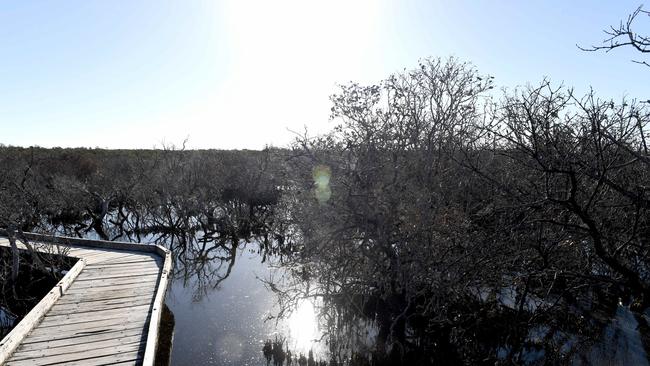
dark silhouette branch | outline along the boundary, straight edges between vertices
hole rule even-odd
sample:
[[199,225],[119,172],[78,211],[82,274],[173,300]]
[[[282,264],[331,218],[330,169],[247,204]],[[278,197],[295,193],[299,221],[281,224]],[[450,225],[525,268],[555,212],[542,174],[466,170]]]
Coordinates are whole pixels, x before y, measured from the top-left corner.
[[[617,28],[610,26],[609,30],[603,32],[608,36],[603,42],[604,45],[598,46],[593,45],[589,47],[584,47],[577,45],[579,49],[590,52],[597,51],[603,51],[608,52],[614,49],[622,47],[631,47],[641,53],[650,53],[650,36],[640,34],[634,31],[634,22],[639,15],[645,15],[650,16],[650,11],[644,10],[642,5],[629,15],[627,20],[624,24],[622,20]],[[650,67],[650,64],[646,61],[633,60],[633,62]]]

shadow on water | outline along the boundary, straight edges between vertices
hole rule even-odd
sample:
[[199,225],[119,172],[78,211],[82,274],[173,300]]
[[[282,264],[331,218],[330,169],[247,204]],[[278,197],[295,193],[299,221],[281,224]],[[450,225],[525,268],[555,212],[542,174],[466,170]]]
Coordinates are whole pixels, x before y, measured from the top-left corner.
[[175,320],[174,315],[166,304],[164,304],[161,316],[159,332],[159,336],[155,359],[155,366],[167,366],[171,364],[171,356],[174,334]]

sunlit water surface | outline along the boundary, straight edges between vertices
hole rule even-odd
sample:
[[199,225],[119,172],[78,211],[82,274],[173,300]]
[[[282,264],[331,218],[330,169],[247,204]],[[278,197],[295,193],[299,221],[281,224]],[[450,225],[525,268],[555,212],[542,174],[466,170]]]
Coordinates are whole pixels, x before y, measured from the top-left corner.
[[270,314],[276,314],[276,298],[272,291],[266,288],[260,278],[266,279],[274,270],[269,264],[261,262],[261,256],[248,249],[239,249],[235,264],[229,276],[215,289],[210,288],[205,296],[195,300],[195,295],[198,288],[198,277],[191,277],[185,285],[181,279],[172,282],[166,301],[175,318],[175,325],[172,354],[172,365],[267,365],[262,353],[263,342],[267,339],[274,340],[276,336],[287,338],[287,343],[292,352],[303,353],[306,357],[308,350],[313,349],[315,356],[324,356],[326,347],[322,343],[314,340],[321,338],[314,304],[307,300],[301,301],[297,309],[286,319],[277,323],[274,319],[265,321]]

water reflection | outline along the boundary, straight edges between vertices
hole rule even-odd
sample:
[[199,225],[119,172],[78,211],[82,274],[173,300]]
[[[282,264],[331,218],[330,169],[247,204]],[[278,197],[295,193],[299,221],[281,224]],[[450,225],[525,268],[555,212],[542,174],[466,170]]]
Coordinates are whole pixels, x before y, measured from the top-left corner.
[[[107,213],[108,223],[102,230],[106,235],[117,240],[147,242],[163,245],[172,250],[174,263],[172,279],[166,301],[175,318],[175,324],[171,357],[171,365],[258,365],[264,363],[262,349],[267,339],[282,339],[284,347],[293,348],[297,356],[303,352],[306,360],[312,347],[316,353],[326,349],[313,340],[319,338],[316,310],[313,303],[308,302],[297,307],[289,319],[275,319],[278,307],[276,294],[262,281],[272,277],[283,277],[282,258],[293,252],[293,243],[285,239],[286,223],[278,219],[277,213],[271,206],[255,205],[233,200],[214,207],[203,201],[198,201],[209,207],[204,210],[174,208],[163,212],[116,211]],[[62,235],[74,235],[74,227],[61,226],[52,230]]]
[[313,301],[309,299],[304,299],[299,301],[298,305],[294,312],[287,318],[288,335],[290,339],[289,346],[294,350],[301,353],[306,354],[311,350],[315,349],[323,353],[321,339],[322,333],[319,328],[319,324],[316,310]]
[[[460,311],[454,321],[476,324],[472,334],[456,334],[452,326],[432,330],[425,328],[426,318],[411,317],[413,307],[426,305],[426,296],[415,299],[415,305],[405,305],[405,299],[397,295],[387,296],[379,292],[360,295],[352,291],[350,298],[330,296],[325,299],[328,318],[323,321],[329,326],[326,333],[319,321],[320,304],[299,288],[288,296],[286,318],[274,321],[280,306],[272,285],[261,280],[288,278],[318,288],[312,268],[293,264],[295,268],[288,268],[283,258],[295,250],[298,256],[305,243],[295,244],[285,239],[283,223],[269,212],[245,206],[234,206],[205,216],[191,216],[178,227],[175,213],[155,218],[157,225],[119,239],[156,242],[172,249],[175,261],[173,279],[166,302],[177,319],[171,359],[173,365],[258,365],[275,360],[280,365],[312,365],[328,358],[329,350],[339,365],[367,365],[369,359],[386,359],[388,364],[399,356],[402,364],[424,364],[418,360],[451,360],[456,350],[447,341],[452,338],[466,342],[460,351],[473,355],[488,355],[487,360],[521,363],[580,364],[593,364],[595,360],[634,360],[635,364],[646,358],[642,351],[650,342],[650,319],[620,310],[611,300],[613,295],[594,291],[586,293],[592,297],[570,298],[562,294],[562,284],[549,298],[557,295],[556,303],[586,316],[578,318],[542,312],[534,322],[528,323],[523,317],[540,306],[531,290],[524,308],[515,306],[520,295],[509,287],[476,296],[457,298],[455,304],[445,300],[452,311]],[[411,354],[392,352],[387,341],[395,334],[412,350]],[[606,345],[614,345],[618,351],[615,357],[604,356],[612,354]],[[604,339],[602,344],[593,340]]]
[[260,244],[252,241],[248,244],[244,241],[232,247],[215,249],[209,252],[211,256],[208,261],[204,255],[195,255],[191,261],[187,257],[177,261],[174,278],[166,302],[176,317],[176,324],[172,354],[172,365],[257,365],[265,363],[262,349],[266,340],[283,339],[286,351],[287,346],[297,356],[302,352],[306,358],[311,347],[318,353],[325,348],[312,340],[320,338],[316,310],[312,302],[304,301],[286,320],[269,320],[277,311],[276,296],[260,279],[276,275],[279,270],[268,261],[262,262],[263,255],[258,251]]
[[192,299],[196,301],[201,301],[203,297],[207,295],[210,290],[218,288],[223,281],[230,275],[236,263],[238,243],[229,243],[222,241],[209,243],[204,239],[196,242],[190,240],[190,245],[185,247],[184,250],[175,255],[177,266],[174,275],[174,280],[183,282],[183,286],[193,288]]
[[[285,270],[276,255],[269,257],[263,243],[252,239],[238,241],[234,244],[216,241],[204,246],[201,240],[190,241],[186,251],[177,254],[176,274],[167,302],[177,318],[177,325],[172,355],[172,365],[262,365],[267,363],[275,365],[318,365],[329,359],[329,345],[322,339],[325,332],[319,319],[320,303],[311,298],[302,298],[285,314],[286,318],[275,321],[272,316],[277,314],[278,307],[276,295],[262,279],[282,277]],[[548,327],[541,329],[533,328],[522,349],[518,361],[527,364],[535,364],[551,358],[547,343],[551,342],[563,352],[562,363],[577,364],[592,364],[605,360],[616,360],[614,364],[621,360],[635,360],[635,365],[644,359],[641,331],[636,331],[638,325],[629,311],[613,304],[611,308],[603,310],[603,320],[590,326],[593,337],[600,338],[604,333],[604,342],[593,344],[585,343],[569,332],[565,340],[552,336],[558,331]],[[337,357],[348,365],[362,365],[369,357],[347,353]],[[504,347],[497,356],[504,362],[506,356],[500,356],[512,351]],[[612,320],[609,315],[612,311],[617,315]],[[610,349],[613,344],[617,350],[614,354]],[[504,311],[510,309],[504,304]]]

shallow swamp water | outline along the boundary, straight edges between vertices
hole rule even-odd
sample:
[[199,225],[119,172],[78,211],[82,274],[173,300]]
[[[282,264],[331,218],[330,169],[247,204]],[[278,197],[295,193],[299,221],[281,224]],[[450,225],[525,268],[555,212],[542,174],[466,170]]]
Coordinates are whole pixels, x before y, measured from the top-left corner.
[[229,273],[228,263],[217,260],[204,264],[207,268],[197,268],[197,263],[176,261],[175,277],[170,286],[165,302],[173,314],[175,322],[171,356],[171,365],[266,365],[262,350],[265,340],[283,339],[285,346],[297,356],[301,353],[306,356],[311,349],[315,358],[325,357],[325,344],[314,340],[321,336],[314,304],[307,300],[303,301],[288,318],[277,321],[268,317],[277,314],[276,295],[261,281],[282,271],[271,258],[263,262],[255,243],[250,243],[237,248],[234,261]]
[[[156,242],[172,249],[174,260],[173,276],[166,298],[166,304],[173,315],[173,336],[169,361],[170,365],[268,365],[263,352],[265,342],[279,340],[283,342],[283,349],[291,351],[295,365],[299,365],[296,358],[301,355],[306,357],[311,349],[316,360],[329,360],[328,347],[325,343],[324,330],[320,328],[317,305],[308,300],[301,300],[287,317],[279,320],[271,319],[278,312],[278,296],[264,281],[272,277],[275,281],[289,271],[281,263],[281,246],[263,245],[260,236],[243,235],[236,246],[227,236],[205,236],[198,233],[187,233],[182,240],[153,235],[139,238],[142,242]],[[565,356],[561,364],[584,365],[648,365],[646,349],[650,338],[648,314],[634,314],[628,305],[611,298],[599,322],[603,326],[595,330],[596,340],[587,342],[575,352],[563,352],[577,342],[577,338],[570,334],[563,340],[549,338],[544,326],[529,329],[527,341],[540,345],[536,338],[547,340],[559,348],[559,354]],[[516,363],[535,365],[547,363],[548,359],[544,349],[539,347],[528,347],[522,351]],[[513,308],[516,295],[504,290],[498,295],[503,308]],[[509,362],[503,355],[510,352],[508,343],[497,348],[496,361]],[[365,361],[345,364],[365,365]],[[125,237],[120,240],[130,241]]]
[[[253,242],[241,245],[232,251],[227,258],[186,261],[175,259],[175,276],[167,293],[166,302],[174,317],[173,339],[170,360],[171,365],[267,365],[262,351],[266,340],[284,340],[284,347],[293,353],[294,364],[298,365],[297,358],[301,354],[306,356],[311,349],[316,360],[328,360],[328,351],[324,340],[317,340],[324,335],[318,320],[316,305],[305,299],[288,317],[279,320],[269,319],[277,314],[277,297],[263,280],[283,275],[284,268],[272,257],[263,257],[257,244]],[[619,305],[613,317],[600,338],[589,348],[572,357],[568,364],[577,365],[649,365],[642,340],[645,336],[633,314],[627,306]],[[520,360],[525,364],[544,364],[544,353],[530,349]]]

